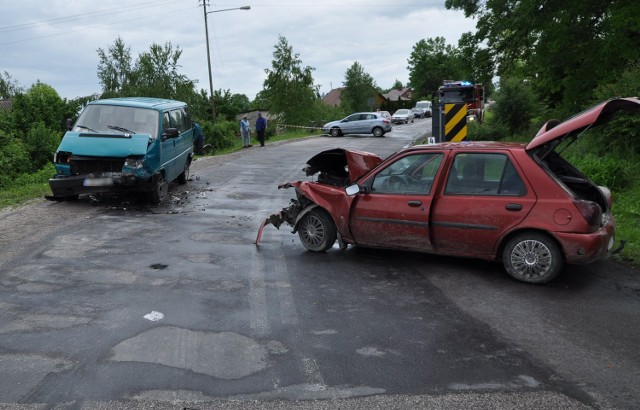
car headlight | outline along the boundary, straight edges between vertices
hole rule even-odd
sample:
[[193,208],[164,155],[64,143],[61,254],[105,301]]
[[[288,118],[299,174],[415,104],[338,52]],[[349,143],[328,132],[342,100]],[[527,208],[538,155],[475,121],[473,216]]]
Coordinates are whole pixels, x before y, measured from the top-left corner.
[[126,158],[124,166],[127,167],[135,169],[139,169],[143,167],[144,165],[144,160],[140,158],[141,159],[135,158]]

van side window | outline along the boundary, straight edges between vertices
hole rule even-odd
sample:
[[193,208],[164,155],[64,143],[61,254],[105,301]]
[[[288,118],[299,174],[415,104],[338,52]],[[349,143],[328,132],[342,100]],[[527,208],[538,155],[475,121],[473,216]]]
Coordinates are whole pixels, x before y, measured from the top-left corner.
[[164,112],[163,115],[163,121],[162,126],[163,134],[169,128],[171,128],[171,124],[169,114],[168,112]]

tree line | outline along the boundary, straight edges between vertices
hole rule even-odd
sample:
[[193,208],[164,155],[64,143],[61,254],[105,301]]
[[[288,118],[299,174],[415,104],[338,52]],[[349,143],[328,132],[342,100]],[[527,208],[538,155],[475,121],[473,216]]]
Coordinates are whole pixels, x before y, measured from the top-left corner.
[[[445,79],[466,80],[485,85],[487,92],[495,101],[493,120],[471,131],[472,138],[530,138],[532,130],[551,117],[562,119],[598,101],[615,96],[640,95],[640,3],[623,0],[598,1],[594,0],[502,0],[489,2],[481,0],[446,0],[445,5],[476,19],[476,32],[463,34],[456,45],[447,44],[443,37],[421,39],[416,43],[407,59],[408,84],[414,91],[414,98],[435,100],[437,89]],[[226,90],[215,90],[213,97],[216,109],[216,120],[211,117],[211,95],[180,72],[181,48],[170,43],[155,44],[135,58],[120,36],[107,49],[97,48],[99,59],[97,75],[102,89],[100,93],[71,100],[62,99],[53,88],[38,81],[25,91],[7,72],[0,74],[0,99],[11,99],[11,110],[0,109],[0,163],[4,171],[0,178],[0,188],[7,185],[18,174],[35,172],[48,164],[65,129],[65,119],[75,117],[87,101],[100,98],[131,96],[149,96],[181,100],[188,103],[193,117],[201,123],[208,142],[221,149],[233,142],[238,127],[235,119],[237,114],[255,109],[268,110],[277,120],[287,124],[305,125],[340,118],[352,112],[372,109],[370,102],[375,95],[389,91],[381,88],[359,62],[355,61],[345,72],[340,107],[324,105],[313,77],[315,68],[304,65],[301,57],[283,36],[278,36],[262,89],[251,102],[247,96]],[[636,123],[620,125],[626,134],[607,135],[606,155],[615,152],[622,156],[637,155],[640,151],[640,142],[626,136],[638,134]],[[403,87],[397,79],[390,89]]]

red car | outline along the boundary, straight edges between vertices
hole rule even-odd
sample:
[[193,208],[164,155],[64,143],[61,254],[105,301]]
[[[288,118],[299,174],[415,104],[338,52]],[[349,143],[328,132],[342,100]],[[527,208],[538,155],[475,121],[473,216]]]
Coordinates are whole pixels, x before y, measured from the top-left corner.
[[284,184],[280,188],[295,188],[296,196],[288,207],[264,220],[258,235],[257,244],[266,223],[279,227],[284,222],[291,225],[305,247],[312,251],[323,252],[332,247],[337,240],[342,248],[351,245],[395,249],[496,260],[501,260],[508,274],[516,279],[530,283],[546,283],[557,276],[565,263],[586,263],[608,256],[614,244],[615,222],[611,214],[612,198],[609,190],[592,182],[559,154],[559,148],[579,137],[583,131],[609,121],[618,109],[640,114],[640,100],[636,98],[620,98],[606,101],[563,122],[548,121],[530,143],[472,142],[419,145],[397,152],[384,160],[371,153],[335,149],[323,152],[308,160],[307,175],[319,174],[316,181],[301,181]]

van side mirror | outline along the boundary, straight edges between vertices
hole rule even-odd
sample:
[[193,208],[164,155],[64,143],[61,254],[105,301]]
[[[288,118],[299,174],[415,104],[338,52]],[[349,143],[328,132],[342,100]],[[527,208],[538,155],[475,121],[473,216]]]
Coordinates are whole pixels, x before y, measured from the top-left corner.
[[174,138],[179,136],[180,134],[179,130],[176,128],[167,128],[162,135],[162,139],[165,140],[170,138]]
[[353,185],[349,186],[348,186],[345,191],[348,196],[352,196],[358,194],[360,191],[360,186],[356,184]]
[[73,129],[73,120],[71,118],[67,118],[66,121],[66,128],[69,132],[70,131]]

